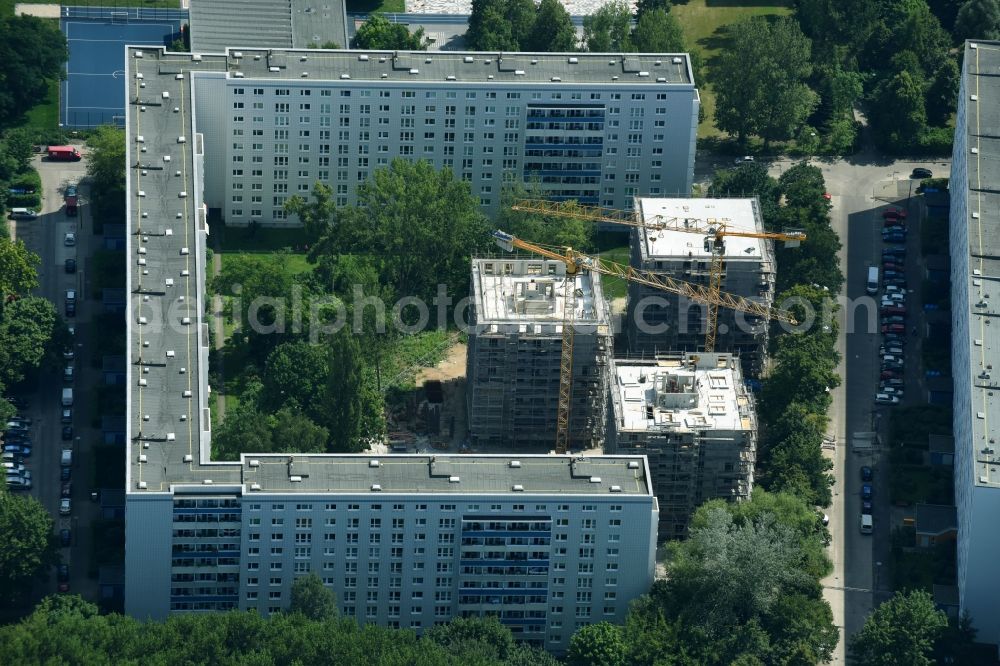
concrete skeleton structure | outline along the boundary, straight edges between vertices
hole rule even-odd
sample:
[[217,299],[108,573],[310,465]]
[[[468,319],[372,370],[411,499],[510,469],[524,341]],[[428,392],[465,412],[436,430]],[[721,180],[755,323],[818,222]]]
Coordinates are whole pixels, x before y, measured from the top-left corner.
[[660,508],[660,540],[685,537],[692,511],[709,499],[748,500],[753,489],[757,434],[757,420],[752,396],[745,387],[739,363],[732,355],[702,353],[663,357],[653,360],[614,360],[610,367],[605,453],[611,454],[642,455],[648,457],[652,483]]
[[[650,356],[681,351],[704,350],[707,305],[691,302],[680,296],[630,282],[628,297],[627,335],[630,354]],[[631,236],[630,263],[633,267],[697,284],[708,285],[712,260],[712,253],[704,235],[690,232],[634,228]],[[756,238],[726,237],[721,290],[768,305],[773,303],[776,268],[773,245],[770,241]],[[757,198],[716,199],[712,198],[682,198],[670,199],[639,197],[635,205],[636,213],[644,222],[651,223],[657,217],[699,220],[702,224],[723,220],[730,230],[765,231]],[[718,319],[716,350],[739,354],[745,375],[757,377],[763,368],[768,340],[768,322],[744,313],[720,307]]]
[[330,186],[337,206],[356,203],[356,187],[395,158],[425,159],[438,168],[450,167],[490,214],[498,209],[504,183],[536,180],[547,198],[629,209],[636,195],[687,195],[692,183],[699,99],[687,54],[489,53],[289,50],[244,48],[217,55],[203,54],[194,77],[196,128],[205,141],[205,204],[219,211],[227,225],[293,225],[283,208],[290,195],[308,195],[317,181]]
[[508,258],[474,258],[472,262],[472,304],[470,309],[466,392],[469,418],[469,436],[473,445],[501,446],[506,448],[553,447],[555,439],[566,288],[576,289],[572,395],[569,438],[571,447],[586,449],[602,445],[606,389],[606,369],[614,342],[610,312],[598,274],[587,272],[567,277],[565,264],[557,260]]
[[623,622],[630,601],[648,590],[653,578],[658,516],[645,459],[640,456],[404,456],[245,454],[235,461],[212,461],[208,376],[209,339],[204,304],[207,224],[203,185],[209,166],[197,117],[202,77],[223,76],[235,61],[131,47],[126,53],[127,111],[127,337],[125,610],[136,617],[162,619],[171,613],[253,608],[266,615],[286,608],[294,578],[315,571],[335,592],[342,612],[361,621],[421,630],[457,616],[494,614],[520,638],[562,653],[575,629],[593,621]]
[[969,611],[981,642],[1000,644],[1000,615],[995,611],[1000,585],[995,567],[1000,549],[1000,534],[995,525],[1000,512],[1000,447],[997,443],[997,424],[1000,419],[1000,280],[1000,83],[995,75],[1000,68],[1000,42],[968,41],[965,45],[962,76],[958,100],[950,182],[950,243],[951,265],[953,407],[955,496],[958,522],[957,574],[961,611]]

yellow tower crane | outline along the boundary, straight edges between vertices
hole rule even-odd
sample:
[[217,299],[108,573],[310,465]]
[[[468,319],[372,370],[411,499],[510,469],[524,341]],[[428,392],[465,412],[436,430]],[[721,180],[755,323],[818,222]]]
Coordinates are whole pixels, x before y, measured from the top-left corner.
[[[790,313],[737,296],[675,279],[584,254],[567,247],[551,249],[525,241],[499,230],[492,233],[496,243],[506,251],[522,250],[565,263],[567,276],[574,278],[579,273],[590,271],[618,278],[680,295],[697,302],[726,307],[760,317],[782,321],[795,325],[797,321]],[[557,415],[556,453],[567,453],[569,441],[569,426],[572,386],[572,368],[574,341],[574,316],[576,297],[576,285],[574,280],[567,280],[563,317],[559,396]]]
[[512,210],[554,217],[574,218],[588,221],[616,224],[648,229],[653,231],[666,230],[700,234],[706,237],[706,247],[711,253],[712,258],[709,276],[709,293],[713,295],[712,300],[701,301],[707,304],[705,352],[713,352],[716,343],[719,299],[725,253],[725,237],[756,238],[783,241],[787,247],[795,247],[807,238],[802,231],[772,232],[759,232],[728,227],[729,219],[712,219],[686,218],[658,215],[646,220],[640,219],[638,213],[607,208],[578,205],[574,202],[557,202],[535,199],[524,199],[511,206]]

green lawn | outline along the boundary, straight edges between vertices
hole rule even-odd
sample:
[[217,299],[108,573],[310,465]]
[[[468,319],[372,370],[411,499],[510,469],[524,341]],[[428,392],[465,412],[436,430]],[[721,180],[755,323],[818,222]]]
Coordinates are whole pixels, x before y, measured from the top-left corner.
[[[281,255],[282,260],[292,272],[297,274],[310,272],[313,267],[308,262],[304,253],[285,253]],[[263,252],[225,252],[220,254],[222,265],[224,270],[228,261],[237,256],[247,254],[268,254]]]
[[[304,247],[307,241],[307,237],[304,230],[300,228],[255,228],[227,227],[219,224],[211,228],[213,250],[223,253],[269,253],[287,249],[292,252],[304,252]],[[219,242],[220,247],[216,250],[215,241]],[[214,238],[217,233],[219,238]]]
[[698,137],[702,138],[723,135],[714,125],[715,95],[704,79],[711,68],[713,59],[720,55],[728,40],[723,27],[750,16],[759,15],[788,15],[791,11],[784,0],[690,0],[685,4],[674,5],[670,10],[678,19],[683,28],[688,47],[701,55],[704,65],[701,80],[696,80],[705,114],[705,120],[699,127]]
[[53,130],[58,128],[59,118],[59,81],[52,81],[45,99],[41,101],[26,113],[22,121],[16,126],[42,130]]
[[[600,258],[621,264],[629,265],[629,234],[625,233],[599,232],[597,238],[597,248],[596,253]],[[628,284],[623,280],[614,277],[602,276],[602,284],[606,298],[610,300],[621,297],[626,297]]]

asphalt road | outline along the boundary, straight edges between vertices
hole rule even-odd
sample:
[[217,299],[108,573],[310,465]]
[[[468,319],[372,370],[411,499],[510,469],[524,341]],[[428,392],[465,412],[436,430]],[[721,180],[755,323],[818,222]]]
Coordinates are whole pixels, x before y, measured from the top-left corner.
[[[914,223],[919,207],[910,196],[919,182],[909,180],[910,171],[917,166],[929,167],[937,176],[948,176],[950,162],[897,161],[864,156],[847,160],[814,159],[811,163],[821,168],[831,200],[831,223],[841,240],[840,266],[845,275],[846,301],[841,303],[839,340],[841,386],[833,390],[828,434],[835,437],[836,446],[826,452],[834,462],[833,504],[825,510],[831,519],[829,528],[832,536],[829,552],[835,571],[823,581],[824,595],[829,602],[842,638],[833,656],[832,664],[846,664],[845,638],[859,631],[872,608],[876,594],[882,601],[890,594],[887,567],[890,542],[887,473],[877,451],[857,452],[851,449],[851,433],[878,429],[884,434],[888,419],[887,408],[876,409],[873,401],[879,374],[877,319],[870,327],[861,300],[852,322],[847,320],[851,302],[864,297],[868,266],[881,264],[881,211],[890,203],[907,207],[911,218],[907,247],[908,288],[912,289],[918,282],[919,234]],[[874,536],[860,534],[860,466],[869,464],[875,468]],[[697,162],[695,181],[706,185],[715,169],[731,166],[731,160],[721,158]],[[919,344],[911,338],[907,348],[909,378],[914,374],[919,358]],[[775,178],[796,161],[780,160],[766,163]],[[920,307],[913,297],[908,297],[908,315]],[[907,395],[911,401],[917,396],[912,381],[908,380]]]
[[[89,524],[97,514],[97,506],[89,501],[90,467],[81,460],[97,434],[90,426],[89,417],[92,405],[83,387],[96,385],[100,374],[90,366],[89,355],[84,353],[89,319],[96,306],[86,293],[88,259],[95,239],[82,225],[88,216],[86,184],[80,188],[81,206],[78,216],[67,217],[63,203],[63,190],[67,184],[80,182],[85,175],[86,162],[48,162],[37,156],[33,162],[42,179],[43,201],[38,219],[13,223],[13,235],[40,256],[39,286],[34,293],[53,301],[59,313],[64,314],[65,291],[71,288],[77,291],[77,315],[66,322],[76,329],[75,360],[66,362],[74,366],[76,376],[72,383],[64,383],[61,369],[42,376],[36,393],[30,397],[26,416],[33,418],[32,439],[34,445],[30,463],[33,475],[32,493],[55,518],[56,531],[69,527],[72,532],[72,546],[60,549],[61,560],[70,565],[70,590],[92,600],[97,599],[97,583],[86,576],[86,559],[90,543]],[[68,516],[59,516],[61,450],[71,445],[74,450],[72,480],[72,513]],[[62,442],[61,395],[63,387],[74,387],[74,442]],[[67,258],[76,258],[78,269],[75,274],[66,274],[64,264]],[[76,232],[77,246],[64,247],[65,232]],[[53,574],[43,593],[55,592],[57,583]]]

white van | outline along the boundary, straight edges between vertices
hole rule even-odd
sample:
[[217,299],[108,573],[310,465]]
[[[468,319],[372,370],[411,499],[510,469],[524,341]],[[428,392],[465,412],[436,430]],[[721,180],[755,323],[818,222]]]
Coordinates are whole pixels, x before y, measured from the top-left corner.
[[27,219],[32,220],[37,218],[37,214],[34,210],[26,208],[12,208],[10,212],[10,217],[14,219]]
[[872,266],[868,268],[868,273],[866,287],[866,292],[871,295],[878,293],[879,283],[879,268],[876,266]]
[[862,534],[873,534],[873,522],[872,515],[868,514],[862,514],[860,517],[860,530]]

